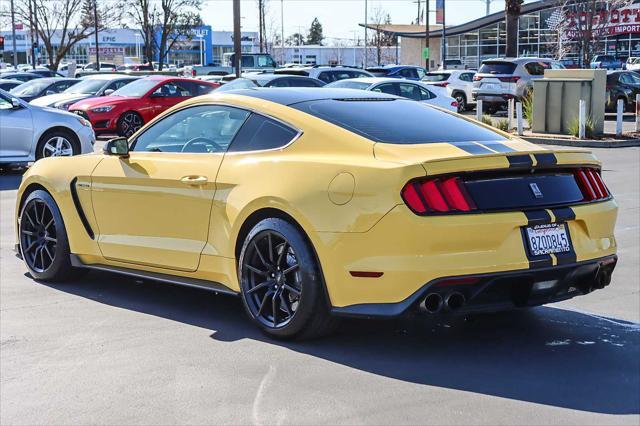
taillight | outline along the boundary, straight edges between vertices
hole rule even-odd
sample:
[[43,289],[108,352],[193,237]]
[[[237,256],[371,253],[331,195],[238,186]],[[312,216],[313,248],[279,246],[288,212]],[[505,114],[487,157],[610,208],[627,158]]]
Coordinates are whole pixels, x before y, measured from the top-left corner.
[[510,77],[499,77],[498,79],[503,82],[511,83],[515,83],[519,81],[520,77],[518,76],[512,76]]
[[595,201],[605,199],[610,197],[610,193],[603,181],[600,174],[597,170],[589,168],[585,168],[583,169],[578,169],[574,171],[574,175],[579,186],[582,192],[584,201]]
[[467,212],[478,209],[476,205],[466,189],[462,180],[458,177],[450,177],[448,178],[441,178],[429,179],[418,181],[412,181],[406,184],[401,192],[402,197],[407,206],[417,214],[440,213]]
[[447,82],[442,82],[440,83],[433,84],[436,86],[441,87],[446,87],[451,83]]
[[474,81],[478,81],[482,80],[483,77],[476,75],[474,75],[473,80]]
[[454,100],[454,101],[451,102],[451,106],[456,108],[460,105],[459,104],[458,102]]

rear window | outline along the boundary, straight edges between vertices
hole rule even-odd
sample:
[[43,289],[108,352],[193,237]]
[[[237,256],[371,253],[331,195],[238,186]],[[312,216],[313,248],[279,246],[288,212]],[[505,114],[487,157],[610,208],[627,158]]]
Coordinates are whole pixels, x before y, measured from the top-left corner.
[[388,75],[389,71],[388,69],[372,68],[371,69],[367,69],[367,71],[377,77],[383,77],[387,75]]
[[347,100],[326,99],[322,100],[309,101],[291,105],[292,107],[317,117],[376,142],[395,144],[419,144],[445,142],[449,143],[475,141],[479,142],[507,140],[503,136],[473,123],[415,101],[398,99],[388,99],[366,100],[359,99]]
[[484,62],[481,66],[478,73],[497,74],[512,74],[516,68],[516,64],[509,62]]
[[423,79],[423,81],[432,81],[436,82],[445,81],[450,77],[450,74],[444,73],[427,73]]

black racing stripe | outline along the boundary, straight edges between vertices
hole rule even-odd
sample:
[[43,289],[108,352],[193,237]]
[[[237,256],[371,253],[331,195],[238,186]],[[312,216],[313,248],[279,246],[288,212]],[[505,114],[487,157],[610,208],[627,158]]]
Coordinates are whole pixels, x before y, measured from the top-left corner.
[[95,235],[87,219],[79,199],[76,188],[77,178],[76,176],[70,183],[70,190],[73,202],[83,226],[88,235],[91,239],[95,239]]
[[571,208],[567,207],[568,208],[563,208],[553,209],[551,210],[556,220],[556,222],[564,222],[575,219],[575,213]]
[[530,211],[525,211],[524,213],[528,220],[528,225],[530,226],[542,224],[547,224],[551,223],[551,217],[547,211],[543,210],[534,210]]
[[501,153],[516,152],[516,150],[510,147],[503,143],[494,141],[490,141],[492,142],[481,142],[482,145],[494,151]]
[[475,143],[471,142],[458,142],[451,144],[469,153],[474,155],[485,154],[490,154],[495,153],[489,149]]
[[509,168],[530,168],[533,166],[533,162],[529,154],[524,154],[522,155],[517,155],[507,156],[509,163]]
[[556,165],[557,163],[557,159],[554,153],[544,153],[542,154],[534,154],[537,164],[537,166],[549,166]]
[[534,256],[530,253],[529,248],[527,233],[525,228],[523,227],[521,231],[525,253],[528,260],[529,265],[529,269],[535,269],[553,266],[553,262],[550,255],[544,255]]

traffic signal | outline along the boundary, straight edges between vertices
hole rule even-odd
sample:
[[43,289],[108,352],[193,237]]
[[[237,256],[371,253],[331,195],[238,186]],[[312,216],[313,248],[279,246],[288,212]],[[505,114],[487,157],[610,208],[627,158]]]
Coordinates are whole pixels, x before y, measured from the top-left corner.
[[0,51],[3,51],[4,49],[4,44],[5,40],[4,36],[0,36]]

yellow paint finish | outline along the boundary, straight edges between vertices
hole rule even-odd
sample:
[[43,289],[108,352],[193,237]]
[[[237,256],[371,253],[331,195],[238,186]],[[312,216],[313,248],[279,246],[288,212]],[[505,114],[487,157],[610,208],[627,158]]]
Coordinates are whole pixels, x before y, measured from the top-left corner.
[[[402,301],[426,283],[439,277],[528,269],[520,228],[528,223],[522,212],[421,217],[410,212],[399,195],[404,184],[415,177],[445,173],[508,168],[505,154],[472,155],[450,144],[406,145],[378,144],[297,110],[261,99],[221,93],[192,99],[163,114],[194,105],[220,104],[249,109],[278,119],[300,130],[299,139],[281,150],[222,154],[133,153],[129,159],[98,155],[40,160],[28,171],[18,193],[18,199],[30,183],[42,184],[53,196],[62,211],[73,252],[84,261],[215,281],[238,291],[236,248],[244,242],[239,237],[243,223],[259,210],[274,209],[293,218],[307,234],[319,258],[332,304],[337,307],[363,303],[386,303]],[[616,252],[613,228],[617,211],[614,201],[575,207],[577,219],[568,223],[579,260],[595,258]],[[84,190],[78,195],[98,239],[91,241],[81,223],[70,196],[69,184],[76,177],[93,185],[90,198]],[[340,174],[351,174],[355,183],[351,200],[343,205],[331,201],[327,193],[333,180]],[[588,151],[556,152],[561,164],[599,164]],[[521,152],[551,152],[512,137],[505,143]],[[377,279],[353,278],[348,272],[354,270],[385,272]],[[184,176],[207,176],[207,184],[193,187],[181,181]],[[342,182],[334,193],[343,196],[348,192]]]

